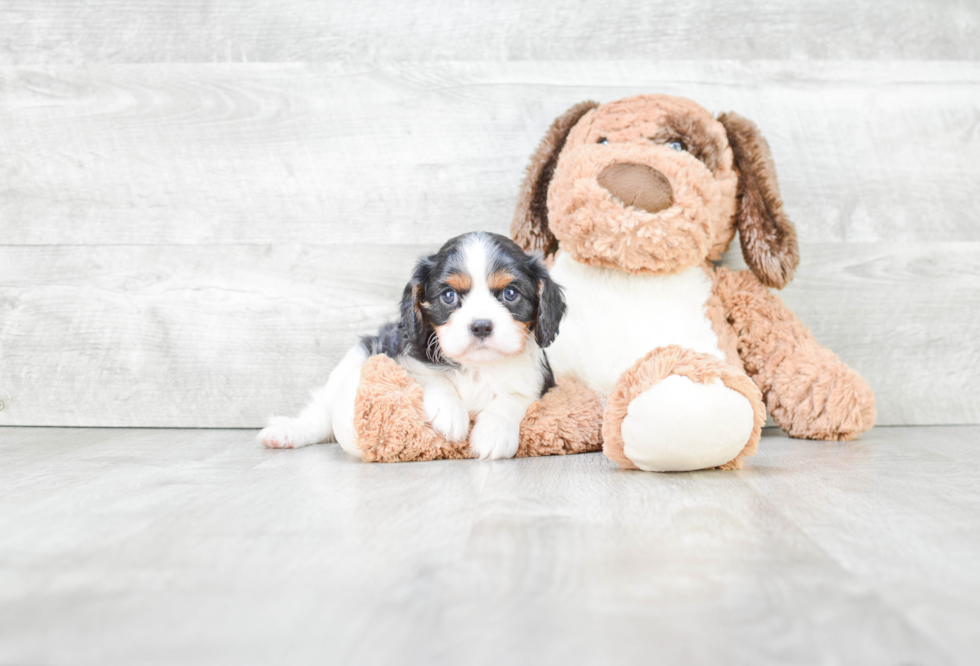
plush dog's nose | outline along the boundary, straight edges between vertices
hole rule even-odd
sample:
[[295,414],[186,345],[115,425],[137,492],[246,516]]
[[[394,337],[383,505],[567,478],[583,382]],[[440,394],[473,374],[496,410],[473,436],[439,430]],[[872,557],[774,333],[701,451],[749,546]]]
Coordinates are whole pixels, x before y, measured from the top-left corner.
[[483,339],[489,336],[493,330],[493,325],[491,321],[487,320],[477,320],[471,323],[470,328],[471,333],[476,337],[480,339]]
[[669,207],[673,202],[672,188],[666,176],[658,170],[646,165],[631,163],[618,163],[606,167],[598,176],[597,183],[626,205],[631,205],[652,213],[656,213]]

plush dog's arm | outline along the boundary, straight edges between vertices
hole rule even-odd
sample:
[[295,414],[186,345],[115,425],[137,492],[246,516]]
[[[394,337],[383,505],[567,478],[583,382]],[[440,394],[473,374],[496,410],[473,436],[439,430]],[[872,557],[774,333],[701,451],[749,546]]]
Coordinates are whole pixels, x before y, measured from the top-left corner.
[[[388,356],[379,355],[368,358],[361,370],[361,383],[358,388],[354,419],[357,445],[367,462],[396,462],[422,460],[471,458],[473,453],[467,443],[450,443],[435,433],[424,413],[423,387],[404,368]],[[597,393],[571,380],[559,379],[558,385],[530,405],[520,425],[520,442],[517,457],[574,454],[602,450],[602,430],[603,400]]]
[[728,321],[732,325],[738,340],[738,351],[746,371],[763,393],[767,408],[776,423],[792,437],[829,440],[850,440],[872,427],[876,416],[873,393],[861,376],[841,361],[837,355],[817,342],[811,333],[784,304],[780,298],[774,295],[749,271],[734,271],[720,267],[715,276],[714,292],[722,302]]

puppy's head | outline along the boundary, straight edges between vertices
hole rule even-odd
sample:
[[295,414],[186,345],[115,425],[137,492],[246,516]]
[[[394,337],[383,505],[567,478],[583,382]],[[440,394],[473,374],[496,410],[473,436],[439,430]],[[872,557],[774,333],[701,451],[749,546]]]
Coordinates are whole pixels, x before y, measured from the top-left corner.
[[556,120],[532,159],[513,220],[513,235],[524,248],[553,253],[559,246],[581,263],[622,269],[633,273],[668,274],[721,257],[738,229],[747,264],[766,285],[782,287],[791,279],[798,257],[794,228],[784,214],[769,149],[755,125],[735,114],[723,114],[716,119],[691,100],[663,95],[643,95],[601,105],[589,102],[577,105]]
[[430,362],[451,362],[461,364],[486,363],[521,354],[531,336],[539,347],[547,347],[556,335],[566,306],[560,289],[551,279],[540,260],[527,254],[511,240],[498,234],[473,232],[451,239],[436,254],[421,260],[404,292],[402,303],[402,321],[416,355]]

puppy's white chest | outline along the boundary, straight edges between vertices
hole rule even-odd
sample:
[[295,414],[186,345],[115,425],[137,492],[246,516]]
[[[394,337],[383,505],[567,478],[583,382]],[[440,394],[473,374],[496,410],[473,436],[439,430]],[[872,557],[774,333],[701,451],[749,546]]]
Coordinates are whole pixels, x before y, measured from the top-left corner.
[[468,412],[474,414],[483,410],[496,395],[495,388],[477,371],[468,373],[455,372],[450,375],[450,380],[457,390]]
[[553,279],[565,289],[567,308],[558,337],[547,352],[555,375],[573,377],[605,395],[609,394],[619,376],[640,358],[656,347],[675,344],[724,359],[715,333],[705,313],[705,306],[712,293],[711,279],[701,267],[692,267],[680,273],[662,276],[634,275],[620,270],[592,267],[576,262],[566,253],[560,253],[551,272]]
[[541,352],[533,339],[528,339],[523,353],[491,363],[449,371],[445,376],[453,384],[469,413],[475,414],[486,408],[490,401],[499,396],[522,396],[530,401],[539,398],[542,384],[541,363]]

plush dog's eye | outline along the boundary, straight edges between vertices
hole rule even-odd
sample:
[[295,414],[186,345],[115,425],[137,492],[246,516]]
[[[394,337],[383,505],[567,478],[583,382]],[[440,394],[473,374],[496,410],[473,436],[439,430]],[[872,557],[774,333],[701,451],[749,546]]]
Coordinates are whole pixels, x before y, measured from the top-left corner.
[[672,149],[677,151],[681,151],[685,150],[685,146],[682,142],[677,140],[674,140],[667,143],[666,145]]
[[516,289],[512,287],[507,287],[502,293],[504,301],[508,302],[512,302],[516,301],[519,295]]
[[443,302],[447,305],[455,305],[458,299],[458,293],[454,290],[450,289],[442,293],[441,298]]
[[598,144],[607,145],[609,142],[608,138],[602,137],[597,141]]

